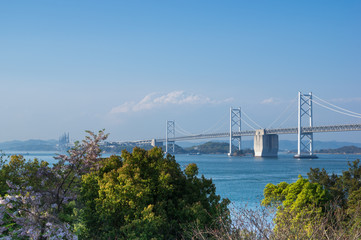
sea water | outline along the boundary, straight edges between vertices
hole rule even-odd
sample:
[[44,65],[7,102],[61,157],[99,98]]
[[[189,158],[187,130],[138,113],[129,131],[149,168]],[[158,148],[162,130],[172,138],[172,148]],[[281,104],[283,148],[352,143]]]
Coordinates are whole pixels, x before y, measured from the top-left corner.
[[[246,205],[251,208],[257,207],[263,198],[263,190],[268,183],[277,184],[284,181],[289,183],[297,181],[299,175],[306,177],[311,168],[325,168],[330,175],[332,173],[341,174],[350,167],[346,164],[360,158],[360,155],[319,154],[317,159],[296,159],[290,154],[281,154],[276,158],[262,158],[249,156],[237,157],[230,157],[226,155],[196,155],[176,154],[175,158],[183,170],[189,163],[196,163],[199,169],[199,176],[202,175],[213,180],[217,193],[223,198],[228,198],[236,206],[241,206]],[[47,161],[50,163],[56,163],[54,156],[57,154],[53,152],[17,152],[5,154],[21,154],[27,159],[32,159],[36,158]],[[110,156],[105,154],[104,157]]]
[[319,155],[318,159],[296,159],[290,154],[279,154],[278,158],[260,158],[251,156],[237,157],[230,157],[226,155],[175,155],[177,162],[183,167],[190,163],[197,163],[199,170],[199,174],[203,174],[204,176],[213,180],[217,190],[217,194],[224,198],[228,198],[236,206],[242,206],[246,205],[251,208],[259,206],[260,202],[263,198],[263,190],[268,183],[277,184],[284,181],[290,183],[297,181],[299,175],[306,177],[311,168],[325,168],[329,174],[334,173],[339,174],[348,169],[348,162],[358,159],[360,155],[347,155],[325,154]]

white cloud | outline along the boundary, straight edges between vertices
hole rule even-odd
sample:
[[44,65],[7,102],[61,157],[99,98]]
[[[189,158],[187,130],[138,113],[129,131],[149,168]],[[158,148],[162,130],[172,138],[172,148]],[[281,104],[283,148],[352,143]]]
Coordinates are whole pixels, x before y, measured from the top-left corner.
[[222,100],[214,100],[208,97],[200,95],[189,93],[182,91],[173,91],[163,95],[156,93],[151,93],[147,95],[142,99],[138,102],[126,102],[122,104],[111,109],[110,114],[122,113],[131,112],[135,112],[157,108],[169,105],[193,105],[214,104],[218,104],[232,101],[234,99],[230,98]]
[[111,112],[109,113],[123,113],[127,112],[132,108],[134,103],[126,102],[125,103],[116,107],[112,108]]
[[260,103],[262,104],[278,104],[280,101],[279,100],[272,97],[271,98],[265,99]]

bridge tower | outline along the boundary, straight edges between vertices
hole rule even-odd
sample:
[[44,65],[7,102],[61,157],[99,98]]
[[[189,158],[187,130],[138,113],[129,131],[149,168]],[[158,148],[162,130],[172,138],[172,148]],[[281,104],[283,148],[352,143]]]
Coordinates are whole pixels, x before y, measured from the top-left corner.
[[175,138],[175,121],[173,120],[167,120],[166,123],[166,148],[165,153],[167,154],[169,149],[169,145],[173,146],[172,147],[172,152],[174,155],[175,147],[175,141],[169,141],[169,138]]
[[300,92],[298,92],[298,151],[296,155],[293,157],[298,158],[317,158],[317,156],[313,154],[313,132],[305,133],[302,131],[303,125],[303,119],[308,120],[308,125],[306,122],[307,127],[313,127],[313,122],[312,99],[312,91],[308,94],[303,94]]
[[230,111],[230,120],[229,147],[229,151],[228,156],[231,156],[233,152],[232,150],[233,142],[236,142],[236,146],[238,146],[238,149],[240,152],[241,148],[241,136],[234,136],[234,133],[237,132],[241,132],[241,108],[232,108],[231,106]]

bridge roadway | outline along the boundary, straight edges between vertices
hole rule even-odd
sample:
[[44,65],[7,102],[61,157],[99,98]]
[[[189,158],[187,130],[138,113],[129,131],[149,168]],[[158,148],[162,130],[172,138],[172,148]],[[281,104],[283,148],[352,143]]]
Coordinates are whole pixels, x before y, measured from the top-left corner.
[[[355,131],[361,131],[361,124],[348,124],[344,125],[330,125],[326,126],[306,127],[302,127],[302,133],[313,133],[332,132]],[[230,132],[224,132],[222,133],[200,134],[186,136],[182,136],[173,138],[168,138],[168,142],[177,141],[181,141],[194,140],[203,139],[222,138],[226,138],[230,136]],[[298,134],[298,128],[281,128],[279,129],[265,129],[265,133],[270,134]],[[248,131],[234,132],[231,134],[235,137],[242,136],[254,136],[256,131],[248,130]],[[152,138],[151,140],[147,140],[133,141],[134,143],[141,144],[148,144],[152,143]],[[159,139],[154,139],[158,142],[165,142],[166,140],[164,137]]]

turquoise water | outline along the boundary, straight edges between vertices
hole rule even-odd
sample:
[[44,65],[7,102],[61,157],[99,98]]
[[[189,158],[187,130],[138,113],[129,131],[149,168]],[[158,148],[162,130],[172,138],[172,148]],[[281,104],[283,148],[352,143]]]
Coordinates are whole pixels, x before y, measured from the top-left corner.
[[[348,169],[347,161],[352,161],[361,157],[360,155],[336,155],[328,154],[318,155],[319,159],[294,159],[292,154],[281,154],[276,158],[255,158],[250,156],[242,157],[230,157],[226,155],[180,155],[175,155],[176,160],[183,168],[190,163],[196,163],[199,169],[199,173],[208,178],[212,179],[216,186],[217,192],[221,197],[230,199],[235,206],[247,204],[250,208],[257,207],[263,196],[263,189],[267,183],[272,183],[276,184],[283,181],[290,182],[296,181],[299,175],[306,177],[311,167],[314,168],[324,168],[330,173],[342,174],[343,171]],[[50,152],[21,152],[25,158],[30,159],[37,158],[41,160],[45,160],[51,163],[55,162],[54,157],[56,153]],[[5,153],[9,155],[15,153]]]
[[176,155],[176,159],[183,167],[190,163],[194,162],[198,165],[200,174],[204,174],[206,178],[211,178],[216,185],[217,193],[223,197],[229,198],[234,205],[247,205],[252,208],[258,206],[263,197],[263,190],[266,184],[271,183],[276,184],[283,181],[290,182],[296,181],[299,175],[306,177],[311,167],[314,168],[324,168],[330,173],[342,174],[343,171],[348,169],[347,161],[352,161],[359,158],[359,155],[330,155],[332,154],[319,155],[319,159],[294,159],[292,154],[281,154],[276,158],[257,158],[249,156],[243,157],[229,157],[226,155],[201,155],[197,156],[193,155]]

